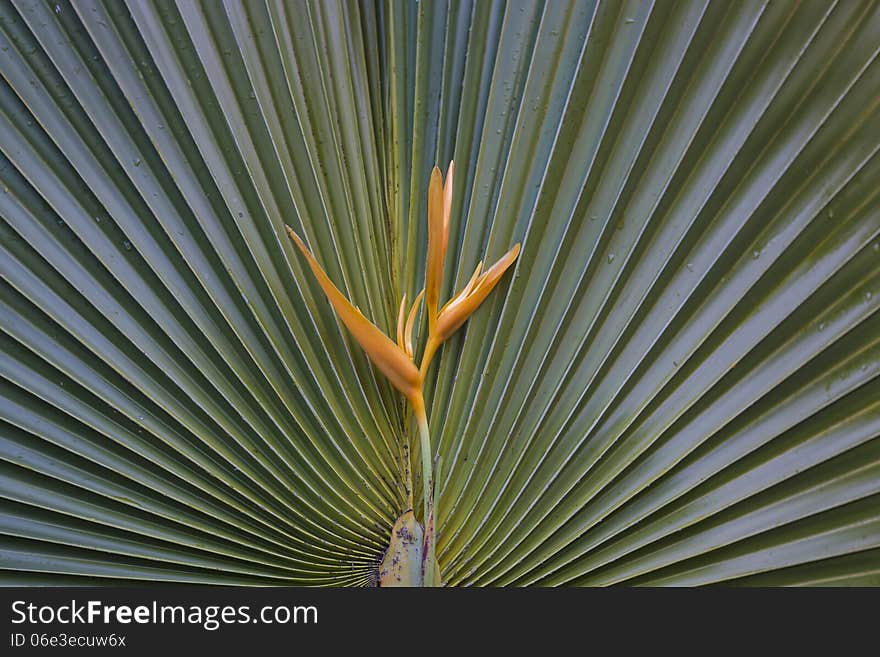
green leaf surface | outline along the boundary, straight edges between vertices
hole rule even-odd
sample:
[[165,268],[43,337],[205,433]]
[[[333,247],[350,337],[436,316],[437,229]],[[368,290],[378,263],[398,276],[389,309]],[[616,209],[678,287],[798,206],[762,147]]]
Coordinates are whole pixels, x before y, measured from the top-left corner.
[[408,509],[404,464],[421,462],[406,407],[339,322],[283,228],[287,223],[301,233],[336,285],[377,325],[392,336],[400,300],[424,287],[430,168],[457,162],[443,300],[462,287],[481,258],[491,263],[521,240],[520,258],[481,308],[439,352],[426,384],[433,448],[444,464],[438,481],[438,560],[450,585],[878,585],[880,570],[880,7],[877,2],[482,2],[64,1],[13,0],[0,5],[0,575],[3,584],[198,582],[236,584],[368,585],[375,583],[396,522]]

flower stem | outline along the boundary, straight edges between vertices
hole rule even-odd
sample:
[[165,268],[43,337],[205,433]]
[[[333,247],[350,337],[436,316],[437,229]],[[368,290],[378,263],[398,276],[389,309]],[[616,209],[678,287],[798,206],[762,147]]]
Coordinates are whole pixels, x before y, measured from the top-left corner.
[[429,428],[423,399],[419,398],[413,404],[416,417],[418,421],[420,437],[420,447],[422,466],[422,476],[424,503],[424,539],[425,543],[423,554],[423,586],[434,586],[436,569],[436,538],[434,524],[434,511],[432,461]]
[[406,434],[402,443],[402,461],[404,485],[404,490],[406,501],[406,510],[413,510],[414,499],[413,494],[413,479],[412,474],[411,451],[412,419],[408,416],[406,420],[407,426]]
[[438,341],[430,334],[429,335],[422,358],[420,370],[420,375],[423,381],[427,375],[427,371],[435,353],[440,345]]

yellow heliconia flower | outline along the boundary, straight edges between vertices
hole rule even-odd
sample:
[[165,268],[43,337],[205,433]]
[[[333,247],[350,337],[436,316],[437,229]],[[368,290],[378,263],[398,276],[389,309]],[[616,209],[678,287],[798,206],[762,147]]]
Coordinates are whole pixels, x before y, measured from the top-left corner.
[[497,262],[481,275],[482,261],[477,267],[470,280],[461,291],[439,310],[439,295],[449,235],[449,218],[451,210],[453,187],[454,163],[450,162],[444,185],[439,168],[434,167],[429,184],[428,205],[428,248],[425,291],[429,328],[427,341],[420,368],[421,373],[424,378],[436,350],[447,339],[474,313],[518,256],[521,244],[516,244]]
[[[436,351],[478,308],[519,255],[520,243],[515,244],[498,262],[484,272],[480,263],[464,288],[441,308],[439,299],[448,240],[453,188],[454,164],[450,162],[445,182],[439,169],[435,166],[430,177],[428,197],[428,249],[425,286],[406,313],[407,300],[405,294],[398,310],[396,344],[365,317],[335,286],[296,233],[287,225],[287,231],[306,258],[323,291],[340,318],[376,366],[409,401],[418,424],[421,444],[422,474],[424,505],[424,529],[421,571],[422,584],[434,586],[441,577],[436,562],[435,497],[429,426],[422,388],[427,370]],[[412,336],[419,306],[424,295],[428,322],[428,334],[420,367],[415,366]],[[408,503],[412,507],[411,477],[408,476]]]
[[302,252],[326,296],[342,321],[376,366],[406,398],[413,402],[417,399],[421,402],[421,375],[412,360],[411,351],[411,339],[409,353],[389,338],[360,312],[335,286],[317,262],[300,237],[287,225],[286,230]]

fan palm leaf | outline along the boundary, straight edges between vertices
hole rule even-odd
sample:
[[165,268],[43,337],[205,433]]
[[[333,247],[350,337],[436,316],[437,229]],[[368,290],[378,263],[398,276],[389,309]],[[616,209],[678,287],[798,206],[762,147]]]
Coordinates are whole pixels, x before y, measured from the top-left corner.
[[[0,3],[0,570],[3,583],[115,583],[123,581],[341,585],[374,584],[395,524],[408,508],[407,469],[420,456],[406,405],[339,320],[284,228],[287,223],[304,239],[334,285],[387,336],[396,336],[401,298],[415,299],[426,283],[429,181],[433,165],[456,162],[448,225],[448,253],[433,303],[464,289],[481,259],[492,263],[521,241],[518,262],[438,353],[424,379],[433,454],[442,456],[436,541],[443,580],[450,585],[863,584],[880,582],[880,39],[878,2],[333,2],[13,2]],[[414,319],[413,348],[425,348],[427,320]]]

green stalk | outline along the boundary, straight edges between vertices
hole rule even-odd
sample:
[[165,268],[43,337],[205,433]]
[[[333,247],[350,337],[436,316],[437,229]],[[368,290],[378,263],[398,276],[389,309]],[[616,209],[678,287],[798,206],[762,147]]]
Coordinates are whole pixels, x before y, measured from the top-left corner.
[[436,558],[436,537],[434,529],[434,514],[433,481],[430,436],[427,418],[423,400],[419,403],[413,404],[419,427],[422,468],[422,476],[424,503],[425,545],[423,560],[423,586],[435,586]]
[[411,447],[412,443],[411,437],[413,433],[412,428],[412,417],[407,414],[406,421],[406,433],[402,442],[402,459],[404,486],[407,510],[414,510],[413,476],[412,471]]
[[[439,503],[440,493],[439,489],[441,474],[442,457],[438,455],[434,465],[433,478],[432,516],[434,520],[433,525],[435,529],[438,524],[439,514]],[[440,568],[436,558],[436,538],[437,534],[436,530],[432,532],[431,543],[432,553],[434,556],[434,568],[435,566],[433,586],[442,586]]]

